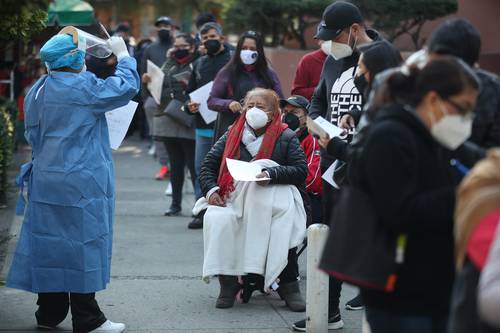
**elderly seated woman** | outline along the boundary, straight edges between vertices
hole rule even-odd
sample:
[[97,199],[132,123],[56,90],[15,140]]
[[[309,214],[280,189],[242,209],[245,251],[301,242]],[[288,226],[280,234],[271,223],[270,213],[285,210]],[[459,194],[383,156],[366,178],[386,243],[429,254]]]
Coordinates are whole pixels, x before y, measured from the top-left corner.
[[[218,276],[220,284],[220,294],[216,303],[216,308],[228,308],[234,305],[235,298],[242,296],[244,302],[248,301],[256,284],[262,291],[276,290],[292,311],[305,311],[305,303],[300,293],[298,282],[298,269],[296,247],[304,241],[306,226],[306,214],[300,191],[307,176],[307,163],[304,153],[296,136],[281,120],[278,95],[273,90],[257,88],[247,93],[241,115],[224,135],[220,138],[207,155],[202,166],[200,176],[200,184],[205,197],[199,200],[193,210],[202,209],[203,202],[208,208],[204,218],[204,257],[203,276],[205,280],[212,276]],[[261,167],[262,173],[256,176],[263,179],[255,182],[235,181],[227,169],[226,158],[255,163]]]

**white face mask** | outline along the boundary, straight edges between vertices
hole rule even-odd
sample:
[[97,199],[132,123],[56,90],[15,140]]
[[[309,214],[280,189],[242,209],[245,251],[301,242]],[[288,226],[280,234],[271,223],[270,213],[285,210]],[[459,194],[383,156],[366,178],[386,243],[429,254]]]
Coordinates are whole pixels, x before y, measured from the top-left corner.
[[246,112],[246,114],[245,118],[248,124],[252,129],[257,130],[263,128],[267,123],[269,119],[266,113],[262,110],[256,107],[253,107]]
[[[350,28],[347,44],[331,41],[331,45],[329,54],[336,60],[338,60],[351,56],[353,52],[353,47],[352,49],[350,45],[351,30]],[[355,40],[354,47],[356,46],[357,40]]]
[[472,117],[463,116],[456,114],[451,115],[447,113],[445,107],[441,104],[441,109],[445,116],[431,126],[431,135],[442,145],[451,150],[455,150],[470,137],[472,125]]
[[330,50],[331,50],[332,41],[330,40],[322,42],[321,47],[322,52],[327,55],[329,55],[331,54]]
[[258,57],[258,53],[257,51],[247,50],[242,50],[240,54],[240,58],[244,65],[251,65],[255,63],[257,61]]

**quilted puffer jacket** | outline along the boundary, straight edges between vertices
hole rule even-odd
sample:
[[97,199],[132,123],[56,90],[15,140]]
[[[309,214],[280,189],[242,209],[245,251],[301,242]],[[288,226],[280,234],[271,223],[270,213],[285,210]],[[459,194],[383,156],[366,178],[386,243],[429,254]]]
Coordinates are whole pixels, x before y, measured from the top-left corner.
[[[302,192],[308,171],[307,161],[298,139],[293,131],[286,129],[277,140],[275,146],[271,159],[281,166],[266,169],[270,175],[271,184],[285,184],[296,185]],[[226,143],[228,132],[226,132],[216,143],[204,159],[199,177],[200,184],[204,195],[210,190],[218,185],[217,182],[221,161]],[[251,161],[252,157],[243,144],[240,144],[240,160],[245,161]]]

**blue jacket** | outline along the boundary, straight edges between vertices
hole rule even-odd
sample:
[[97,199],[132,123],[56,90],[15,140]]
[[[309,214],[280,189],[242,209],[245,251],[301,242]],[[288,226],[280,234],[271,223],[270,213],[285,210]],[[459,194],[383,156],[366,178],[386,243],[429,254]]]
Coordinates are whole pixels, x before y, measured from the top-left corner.
[[37,293],[44,292],[66,292],[89,293],[104,289],[110,278],[114,207],[114,171],[105,112],[125,105],[138,93],[139,81],[135,59],[128,56],[119,62],[115,74],[102,81],[90,72],[76,73],[53,71],[39,80],[28,93],[25,100],[26,117],[25,121],[26,137],[32,148],[32,162],[23,165],[17,184],[28,183],[28,202],[21,233],[12,265],[7,280],[7,286]]

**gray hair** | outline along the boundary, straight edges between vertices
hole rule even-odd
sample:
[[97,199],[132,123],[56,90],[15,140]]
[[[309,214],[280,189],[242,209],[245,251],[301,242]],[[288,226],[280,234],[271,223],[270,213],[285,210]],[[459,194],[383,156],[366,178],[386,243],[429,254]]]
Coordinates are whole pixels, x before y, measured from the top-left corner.
[[223,36],[223,30],[220,24],[219,24],[215,22],[207,22],[201,27],[199,32],[201,36],[202,35],[208,33],[209,31],[213,29],[221,36]]

